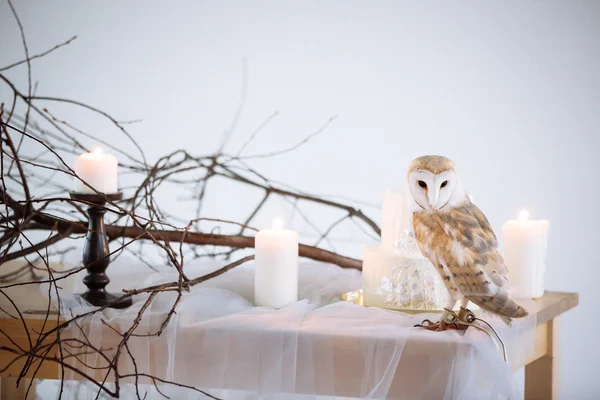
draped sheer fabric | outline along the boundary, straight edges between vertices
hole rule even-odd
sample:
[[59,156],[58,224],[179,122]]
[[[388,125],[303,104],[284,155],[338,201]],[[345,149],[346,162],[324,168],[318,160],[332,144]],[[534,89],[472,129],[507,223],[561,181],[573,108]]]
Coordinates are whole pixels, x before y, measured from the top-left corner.
[[[361,287],[361,272],[304,260],[299,269],[299,301],[278,310],[253,306],[253,264],[249,263],[198,286],[185,293],[170,323],[159,337],[143,336],[157,331],[176,298],[176,292],[165,292],[157,295],[134,333],[119,359],[120,374],[149,374],[168,381],[199,388],[217,397],[227,399],[312,399],[331,398],[482,399],[514,399],[520,397],[510,366],[505,362],[493,341],[484,332],[471,328],[464,332],[429,332],[413,326],[426,318],[437,321],[439,314],[412,315],[390,310],[363,307],[340,300],[340,294]],[[135,296],[133,306],[125,310],[106,310],[83,319],[79,325],[85,327],[84,332],[73,325],[62,334],[87,340],[99,347],[117,346],[119,337],[112,329],[123,332],[129,329],[147,295]],[[109,268],[109,291],[118,292],[124,288],[142,287],[175,280],[177,276],[172,269],[164,268],[155,273],[136,259],[120,256]],[[522,362],[526,351],[533,344],[535,317],[515,321],[509,329],[496,317],[482,315],[498,330],[507,346],[509,363]],[[140,398],[153,399],[163,398],[162,393],[173,399],[201,399],[206,397],[197,391],[158,382],[160,393],[146,376],[138,379]],[[81,273],[73,278],[72,285],[64,284],[61,295],[61,313],[67,318],[90,311],[94,308],[72,294],[84,291]],[[62,398],[75,399],[95,398],[98,387],[92,384],[70,381]],[[97,368],[107,364],[96,354],[86,354],[70,361],[91,376],[100,376]],[[213,271],[224,264],[214,261],[199,261],[185,265],[187,276],[194,277]],[[120,380],[122,398],[136,398],[135,378]],[[528,340],[516,342],[517,334],[526,331]],[[75,372],[66,370],[65,379],[75,379]],[[47,388],[54,385],[55,394],[58,383],[44,382]],[[47,287],[41,287],[42,292],[47,295]],[[112,373],[107,380],[114,381]]]

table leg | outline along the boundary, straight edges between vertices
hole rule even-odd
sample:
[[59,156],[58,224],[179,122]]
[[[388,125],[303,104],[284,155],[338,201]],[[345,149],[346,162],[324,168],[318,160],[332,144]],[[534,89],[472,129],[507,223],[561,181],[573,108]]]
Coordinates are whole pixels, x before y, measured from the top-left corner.
[[9,377],[2,377],[0,380],[0,400],[36,400],[36,382],[34,381],[29,391],[29,395],[25,398],[28,387],[32,379],[23,378],[19,383],[18,388],[16,385],[17,379]]
[[546,342],[546,351],[545,355],[529,364],[525,368],[525,400],[532,400],[543,399],[546,400],[555,400],[559,398],[559,376],[560,370],[559,366],[560,352],[560,322],[558,316],[546,323],[547,327]]

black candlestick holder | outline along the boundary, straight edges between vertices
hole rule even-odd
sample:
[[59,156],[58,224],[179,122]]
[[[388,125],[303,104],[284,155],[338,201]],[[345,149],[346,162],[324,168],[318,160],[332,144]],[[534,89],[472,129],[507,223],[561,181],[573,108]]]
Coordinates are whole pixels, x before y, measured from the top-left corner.
[[117,302],[114,301],[122,296],[106,292],[105,287],[110,281],[105,272],[110,263],[110,253],[108,243],[108,237],[105,230],[104,219],[106,200],[117,201],[122,199],[122,193],[100,195],[83,193],[70,193],[71,199],[80,200],[90,204],[87,209],[88,217],[88,228],[83,253],[83,263],[87,271],[87,275],[82,279],[88,290],[80,296],[94,306],[108,306],[114,308],[124,308],[128,307],[133,303],[130,297]]

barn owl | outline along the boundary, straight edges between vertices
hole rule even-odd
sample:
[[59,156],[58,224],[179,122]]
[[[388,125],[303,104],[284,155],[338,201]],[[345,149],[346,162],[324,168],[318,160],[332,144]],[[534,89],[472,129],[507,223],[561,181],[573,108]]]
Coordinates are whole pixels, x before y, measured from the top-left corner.
[[[508,296],[508,272],[501,255],[497,249],[498,245],[496,237],[485,215],[472,203],[462,185],[453,162],[448,158],[441,156],[423,156],[416,159],[410,164],[407,175],[408,185],[411,195],[411,207],[414,231],[420,250],[435,266],[450,294],[450,298],[440,322],[421,326],[431,330],[460,329],[467,326],[463,322],[470,322],[472,314],[467,308],[469,301],[490,312],[498,315],[509,325],[511,318],[519,318],[528,315],[526,310]],[[458,301],[462,301],[458,316],[452,310]]]

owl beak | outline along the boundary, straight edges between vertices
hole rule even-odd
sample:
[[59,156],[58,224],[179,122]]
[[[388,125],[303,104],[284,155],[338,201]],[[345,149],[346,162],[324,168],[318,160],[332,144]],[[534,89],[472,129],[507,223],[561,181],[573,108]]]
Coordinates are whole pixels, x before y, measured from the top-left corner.
[[433,210],[434,210],[438,201],[439,197],[439,191],[434,188],[432,188],[430,195],[427,197],[429,197],[429,201],[430,209]]

